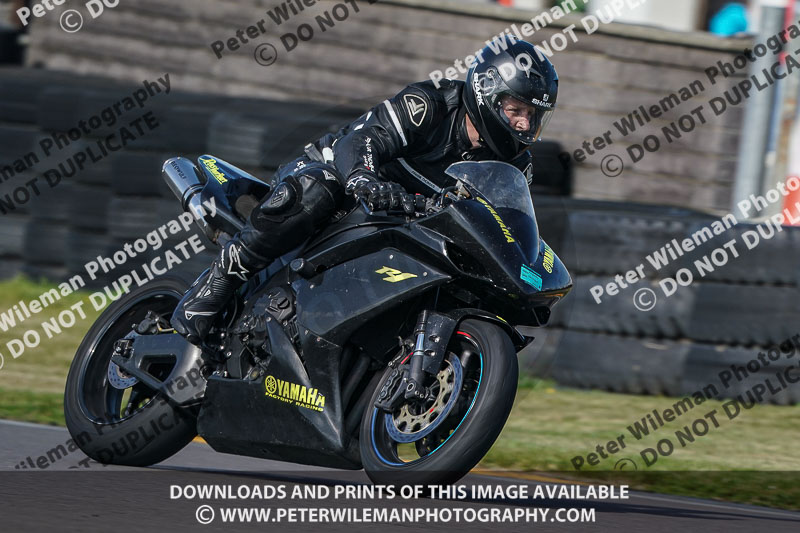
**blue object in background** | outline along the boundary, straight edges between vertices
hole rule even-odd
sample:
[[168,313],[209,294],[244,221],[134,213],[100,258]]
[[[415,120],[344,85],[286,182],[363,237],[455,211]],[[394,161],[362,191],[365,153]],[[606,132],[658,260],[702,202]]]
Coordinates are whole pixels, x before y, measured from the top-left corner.
[[730,3],[724,7],[711,19],[710,26],[710,31],[715,34],[726,37],[734,35],[746,31],[748,26],[746,6],[736,3]]

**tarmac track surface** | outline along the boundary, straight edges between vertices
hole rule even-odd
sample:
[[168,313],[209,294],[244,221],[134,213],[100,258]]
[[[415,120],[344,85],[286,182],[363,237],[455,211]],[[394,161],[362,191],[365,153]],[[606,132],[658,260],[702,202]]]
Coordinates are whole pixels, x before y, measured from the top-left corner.
[[[482,500],[413,499],[243,500],[170,499],[171,485],[214,484],[218,485],[283,486],[290,492],[294,486],[312,485],[364,487],[370,483],[363,471],[343,471],[220,454],[203,443],[192,443],[179,454],[155,467],[144,469],[104,466],[91,462],[78,450],[47,464],[46,468],[31,468],[27,458],[35,462],[53,448],[68,441],[70,436],[64,428],[6,421],[0,423],[0,532],[65,531],[231,531],[432,531],[565,531],[569,530],[671,532],[763,532],[800,531],[800,513],[650,493],[632,492],[627,500],[528,500],[516,499]],[[544,523],[493,523],[471,522],[383,524],[363,523],[286,523],[286,517],[279,523],[221,523],[219,513],[210,525],[199,525],[196,516],[198,507],[210,503],[218,514],[220,507],[261,507],[274,513],[285,507],[329,508],[397,507],[498,509],[502,511],[537,508],[549,510]],[[534,485],[553,485],[544,478],[533,480],[489,476],[472,473],[459,482],[465,485],[527,485],[531,493]],[[551,523],[558,508],[596,509],[595,523]]]

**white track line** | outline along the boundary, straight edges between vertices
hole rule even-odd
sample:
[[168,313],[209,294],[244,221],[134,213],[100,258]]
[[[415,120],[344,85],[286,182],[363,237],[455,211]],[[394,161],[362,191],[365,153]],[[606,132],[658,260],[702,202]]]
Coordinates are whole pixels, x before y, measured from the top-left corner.
[[66,427],[25,422],[14,421],[10,420],[0,420],[0,425],[6,425],[22,427],[34,428],[56,430],[63,431],[67,431]]

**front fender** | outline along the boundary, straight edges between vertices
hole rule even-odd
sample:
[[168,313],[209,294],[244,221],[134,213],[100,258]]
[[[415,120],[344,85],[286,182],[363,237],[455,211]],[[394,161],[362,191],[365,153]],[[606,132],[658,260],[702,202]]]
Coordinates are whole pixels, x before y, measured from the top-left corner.
[[514,327],[501,317],[480,309],[468,308],[455,310],[448,315],[459,323],[465,319],[470,318],[476,318],[488,321],[499,326],[509,334],[513,344],[518,351],[525,347],[529,343],[529,339],[517,331]]
[[423,364],[423,368],[426,373],[433,374],[437,373],[444,357],[449,340],[457,330],[460,323],[464,320],[470,318],[475,318],[493,323],[499,326],[508,333],[517,352],[525,347],[530,341],[506,321],[500,317],[479,309],[466,308],[454,310],[446,313],[434,312],[430,313],[426,327],[426,335],[424,340],[423,349],[426,355]]

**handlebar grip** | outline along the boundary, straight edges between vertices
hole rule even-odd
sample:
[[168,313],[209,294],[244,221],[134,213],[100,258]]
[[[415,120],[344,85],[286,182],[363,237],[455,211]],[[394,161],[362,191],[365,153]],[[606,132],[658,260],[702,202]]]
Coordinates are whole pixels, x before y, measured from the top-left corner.
[[361,200],[360,198],[360,203],[365,212],[369,215],[373,215],[374,211],[370,208],[369,204],[362,198]]

